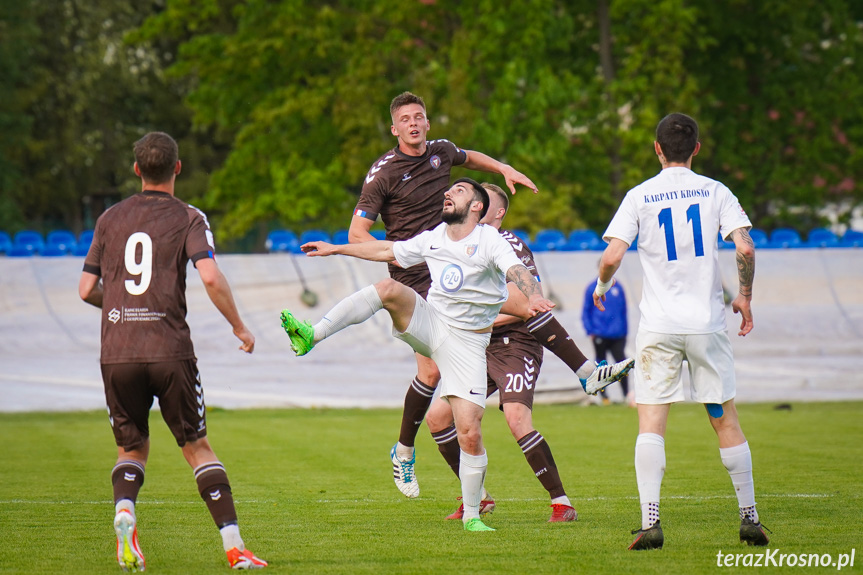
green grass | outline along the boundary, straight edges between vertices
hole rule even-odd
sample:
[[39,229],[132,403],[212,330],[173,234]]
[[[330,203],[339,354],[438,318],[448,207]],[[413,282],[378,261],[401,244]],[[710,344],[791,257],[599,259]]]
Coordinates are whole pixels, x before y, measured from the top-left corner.
[[[270,562],[272,573],[653,573],[714,573],[717,552],[761,552],[737,543],[737,506],[729,478],[720,461],[716,441],[701,407],[681,404],[672,409],[666,443],[667,463],[661,511],[667,546],[663,550],[637,553],[625,550],[641,520],[632,458],[638,422],[635,410],[619,407],[536,406],[534,422],[551,446],[568,493],[580,515],[577,523],[548,525],[548,496],[535,479],[497,409],[487,412],[484,427],[490,465],[486,483],[499,505],[486,522],[498,530],[493,533],[464,533],[460,523],[442,519],[456,507],[459,487],[424,427],[419,437],[417,471],[423,495],[417,500],[406,500],[393,486],[388,453],[398,429],[399,413],[393,410],[285,410],[213,411],[208,414],[211,443],[229,471],[244,537],[250,549]],[[119,573],[114,554],[110,476],[116,453],[105,412],[81,413],[0,414],[0,573]],[[861,571],[863,552],[861,489],[863,482],[863,403],[796,403],[791,410],[774,410],[772,405],[741,405],[738,412],[753,451],[757,500],[762,521],[773,530],[771,546],[785,553],[857,553],[852,573]],[[140,539],[150,573],[216,573],[228,570],[219,536],[196,489],[191,473],[157,412],[151,414],[152,452],[138,506]],[[769,567],[770,572],[800,572],[806,569]]]

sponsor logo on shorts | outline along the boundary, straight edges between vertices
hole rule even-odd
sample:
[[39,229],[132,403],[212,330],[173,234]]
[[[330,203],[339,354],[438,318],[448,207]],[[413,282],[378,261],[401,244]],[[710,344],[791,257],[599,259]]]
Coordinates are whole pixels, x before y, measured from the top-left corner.
[[469,393],[472,395],[484,395],[484,392],[480,391],[478,392],[473,390],[469,390]]

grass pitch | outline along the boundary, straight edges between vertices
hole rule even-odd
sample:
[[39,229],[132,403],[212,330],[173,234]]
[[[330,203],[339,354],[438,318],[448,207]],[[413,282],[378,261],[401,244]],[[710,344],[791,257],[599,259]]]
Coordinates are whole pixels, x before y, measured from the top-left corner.
[[[400,413],[393,410],[213,410],[208,414],[209,439],[229,472],[244,538],[249,548],[270,562],[271,573],[640,573],[707,573],[744,570],[717,567],[717,552],[761,553],[737,543],[737,505],[729,478],[720,461],[715,436],[700,405],[673,406],[666,441],[667,464],[661,510],[666,543],[662,551],[632,552],[625,550],[641,520],[632,458],[638,418],[632,408],[537,405],[533,423],[549,442],[568,493],[579,513],[578,523],[548,524],[549,501],[496,409],[487,411],[484,426],[490,464],[486,483],[499,506],[485,522],[498,530],[493,533],[464,533],[459,522],[442,520],[458,505],[459,486],[424,427],[418,441],[417,471],[422,497],[408,501],[394,487],[388,453],[398,431]],[[0,414],[0,573],[117,573],[110,473],[116,454],[105,412],[43,414]],[[844,554],[856,549],[855,565],[842,571],[863,571],[863,537],[861,533],[863,470],[863,403],[801,403],[779,411],[769,404],[739,405],[740,418],[753,452],[757,501],[763,523],[773,530],[771,548],[794,554]],[[137,508],[140,540],[149,573],[183,574],[228,572],[219,534],[199,496],[191,473],[157,412],[152,412],[152,453]],[[800,572],[806,569],[770,567],[771,572]]]

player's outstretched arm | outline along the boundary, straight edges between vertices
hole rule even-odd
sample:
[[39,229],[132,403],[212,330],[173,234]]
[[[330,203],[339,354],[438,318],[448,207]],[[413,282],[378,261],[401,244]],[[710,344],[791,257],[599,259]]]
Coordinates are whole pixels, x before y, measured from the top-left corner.
[[526,176],[514,168],[480,152],[469,150],[465,150],[467,157],[466,161],[462,166],[469,169],[493,173],[500,173],[504,178],[507,186],[513,195],[516,193],[515,184],[522,184],[530,189],[535,193],[539,192],[536,185]]
[[742,319],[738,336],[745,336],[753,329],[754,323],[751,308],[751,303],[755,266],[755,250],[754,243],[746,228],[739,228],[731,232],[731,237],[735,244],[739,284],[739,293],[732,302],[732,309],[735,314],[740,313]]
[[234,334],[242,343],[239,349],[248,353],[253,353],[255,344],[255,337],[245,326],[236,307],[229,284],[214,260],[209,258],[200,259],[195,264],[209,297],[213,303],[231,325]]
[[543,296],[542,290],[540,285],[535,278],[524,265],[518,264],[510,267],[506,274],[506,280],[516,285],[519,289],[528,299],[528,312],[531,317],[535,316],[537,313],[549,311],[555,307],[554,303]]
[[98,308],[102,308],[103,296],[103,291],[99,276],[88,272],[82,272],[79,282],[79,295],[83,301]]
[[394,242],[386,240],[375,240],[361,243],[335,245],[320,241],[306,243],[301,246],[302,251],[311,257],[320,256],[345,255],[370,261],[387,262],[394,260],[393,244]]

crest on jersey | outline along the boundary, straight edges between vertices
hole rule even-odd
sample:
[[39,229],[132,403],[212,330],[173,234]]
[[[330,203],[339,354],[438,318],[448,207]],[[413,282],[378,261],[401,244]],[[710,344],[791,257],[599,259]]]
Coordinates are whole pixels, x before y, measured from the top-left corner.
[[477,250],[478,246],[478,244],[473,244],[465,246],[465,252],[468,257],[469,257],[475,254]]
[[432,167],[436,170],[440,167],[441,163],[441,159],[437,155],[433,155],[429,160]]

